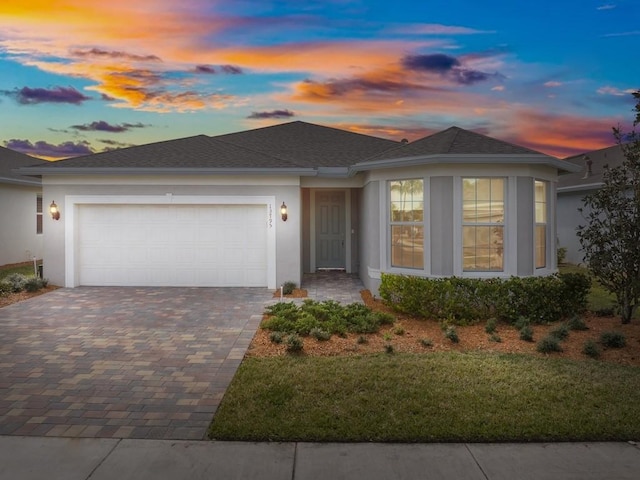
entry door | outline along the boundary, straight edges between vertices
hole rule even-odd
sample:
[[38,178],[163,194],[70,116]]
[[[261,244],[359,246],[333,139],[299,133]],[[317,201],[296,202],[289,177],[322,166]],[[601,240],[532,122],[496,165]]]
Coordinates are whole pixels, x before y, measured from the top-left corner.
[[345,191],[316,191],[316,268],[334,268],[345,269]]

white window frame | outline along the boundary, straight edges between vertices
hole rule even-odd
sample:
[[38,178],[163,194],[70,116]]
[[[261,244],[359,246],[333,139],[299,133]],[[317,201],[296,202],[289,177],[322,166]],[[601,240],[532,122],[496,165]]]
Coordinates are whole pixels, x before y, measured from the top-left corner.
[[[470,174],[453,176],[453,208],[454,222],[453,227],[454,241],[453,275],[462,277],[477,278],[507,278],[517,273],[511,270],[517,265],[517,249],[511,247],[512,239],[517,239],[517,209],[511,207],[517,205],[517,177],[497,174],[471,173]],[[504,204],[503,239],[503,271],[463,271],[463,186],[463,178],[503,178],[505,182]]]
[[[550,182],[546,180],[535,178],[533,187],[533,207],[534,211],[533,218],[533,237],[534,259],[534,271],[541,271],[549,268],[550,258],[549,252],[550,248],[549,234],[550,212]],[[536,215],[538,203],[536,199],[536,185],[538,182],[544,185],[545,190],[544,192],[545,218],[546,218],[545,222],[538,222]],[[545,226],[545,237],[544,235],[545,246],[544,265],[538,267],[538,259],[537,230],[539,226]]]

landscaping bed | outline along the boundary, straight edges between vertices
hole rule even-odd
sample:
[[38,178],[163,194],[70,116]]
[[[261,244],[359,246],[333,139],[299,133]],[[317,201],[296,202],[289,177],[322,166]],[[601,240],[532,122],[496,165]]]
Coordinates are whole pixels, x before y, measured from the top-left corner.
[[[367,289],[360,293],[366,305],[375,311],[393,313],[397,319],[393,325],[382,325],[378,333],[366,334],[347,333],[344,337],[334,335],[327,341],[320,341],[308,336],[303,338],[304,345],[301,354],[309,356],[351,356],[385,352],[390,344],[395,353],[413,353],[426,354],[445,351],[478,351],[502,353],[518,353],[544,357],[549,356],[582,360],[590,358],[583,353],[585,343],[590,339],[597,343],[604,332],[616,331],[622,333],[627,341],[623,348],[600,348],[599,360],[640,367],[640,322],[636,320],[623,326],[618,316],[600,317],[590,313],[581,316],[589,330],[570,331],[567,338],[559,342],[563,351],[546,354],[537,352],[537,342],[558,326],[558,322],[547,325],[532,325],[533,335],[533,342],[524,341],[519,338],[519,330],[506,323],[498,323],[494,337],[485,331],[486,322],[468,326],[455,326],[459,340],[457,344],[446,338],[439,322],[435,320],[418,319],[394,312],[379,299],[374,298]],[[270,340],[270,331],[261,328],[256,334],[247,353],[248,357],[270,357],[287,355],[286,343],[276,344]],[[366,343],[362,342],[361,337],[366,337]]]

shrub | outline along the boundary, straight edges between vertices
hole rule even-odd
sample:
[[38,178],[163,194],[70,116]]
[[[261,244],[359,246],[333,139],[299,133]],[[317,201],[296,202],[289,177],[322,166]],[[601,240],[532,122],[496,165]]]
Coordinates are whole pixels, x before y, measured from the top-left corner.
[[286,351],[290,353],[297,353],[303,350],[303,340],[296,334],[289,334],[286,339]]
[[575,331],[581,331],[588,330],[589,328],[586,324],[583,318],[577,315],[575,315],[569,319],[567,323],[569,329]]
[[564,263],[566,258],[567,251],[567,247],[558,247],[557,250],[557,264],[559,265]]
[[425,338],[423,338],[419,340],[420,343],[423,347],[428,348],[433,346],[433,342],[431,339]]
[[282,286],[282,290],[283,294],[288,295],[292,294],[297,285],[296,284],[295,282],[289,281],[285,281]]
[[35,292],[45,287],[45,285],[46,285],[44,280],[39,278],[40,277],[29,277],[24,284],[24,289],[28,292]]
[[396,310],[423,318],[450,319],[457,325],[466,325],[495,316],[514,323],[521,315],[527,317],[538,323],[550,322],[585,311],[591,282],[589,277],[580,273],[564,273],[543,277],[512,277],[506,280],[498,279],[477,279],[456,277],[433,279],[387,274],[383,274],[379,290],[382,299]]
[[490,318],[487,322],[485,326],[485,332],[489,334],[491,334],[495,332],[497,328],[497,320],[494,318]]
[[567,324],[563,323],[550,331],[549,334],[552,337],[556,338],[560,341],[565,340],[569,335],[569,328]]
[[495,332],[490,335],[489,340],[493,342],[500,343],[502,342],[502,340],[500,336],[496,333]]
[[391,314],[384,312],[375,312],[374,315],[380,325],[391,325],[396,322],[395,321],[395,317]]
[[453,343],[458,343],[459,341],[459,337],[456,328],[453,326],[450,326],[446,327],[443,335]]
[[562,348],[560,345],[558,338],[550,335],[548,335],[538,342],[536,349],[538,352],[543,353],[562,352]]
[[529,325],[524,325],[523,327],[519,329],[519,337],[521,340],[529,342],[533,342],[533,330],[531,326]]
[[527,317],[521,316],[515,321],[514,326],[517,330],[521,330],[525,327],[529,327],[531,323],[529,319]]
[[599,348],[597,344],[594,340],[590,339],[585,342],[585,343],[583,347],[582,352],[586,355],[592,358],[597,358],[599,357],[601,353]]
[[362,334],[378,332],[381,324],[392,324],[394,320],[393,314],[374,312],[364,304],[356,303],[344,306],[334,301],[330,300],[319,302],[307,299],[298,307],[294,302],[283,302],[272,305],[266,308],[265,313],[272,316],[262,323],[262,328],[305,336],[310,334],[312,330],[317,329],[333,334],[344,336],[349,332]]
[[281,332],[277,331],[273,331],[269,333],[269,338],[271,342],[276,344],[280,344],[282,343],[284,334]]
[[600,317],[611,317],[615,315],[615,308],[613,307],[606,307],[595,310],[593,313],[597,316]]
[[316,327],[315,327],[310,331],[309,335],[319,341],[328,341],[331,337],[331,333],[320,328]]
[[268,330],[290,333],[297,331],[297,327],[295,321],[287,318],[284,316],[277,315],[267,319],[262,323],[262,328]]
[[24,290],[27,279],[25,275],[18,273],[13,273],[4,278],[3,282],[11,286],[12,293],[16,293],[20,292]]
[[384,346],[385,351],[387,354],[391,354],[394,353],[394,348],[392,344],[388,343]]
[[13,289],[12,286],[8,283],[4,282],[0,282],[0,297],[4,296],[8,296],[11,293],[13,293]]
[[600,343],[606,348],[623,348],[626,344],[626,339],[623,333],[614,331],[602,332],[600,339]]
[[405,329],[401,326],[397,326],[392,330],[395,335],[401,336],[405,334]]

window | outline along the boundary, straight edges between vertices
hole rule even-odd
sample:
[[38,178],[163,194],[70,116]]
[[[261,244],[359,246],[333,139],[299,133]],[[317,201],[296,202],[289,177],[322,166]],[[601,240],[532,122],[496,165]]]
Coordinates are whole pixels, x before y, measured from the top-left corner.
[[535,268],[542,268],[546,267],[547,248],[547,206],[547,182],[535,180]]
[[389,182],[390,192],[390,211],[391,249],[391,265],[395,267],[419,269],[424,269],[424,196],[423,179],[408,179],[406,180],[395,180]]
[[463,251],[463,271],[504,271],[504,248],[505,188],[506,182],[504,178],[462,178],[463,206],[463,224],[462,229],[463,239],[462,243]]
[[42,195],[38,194],[36,198],[36,234],[43,234],[43,202]]

